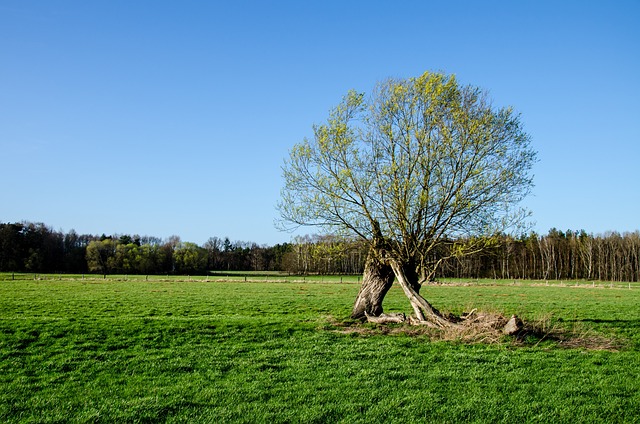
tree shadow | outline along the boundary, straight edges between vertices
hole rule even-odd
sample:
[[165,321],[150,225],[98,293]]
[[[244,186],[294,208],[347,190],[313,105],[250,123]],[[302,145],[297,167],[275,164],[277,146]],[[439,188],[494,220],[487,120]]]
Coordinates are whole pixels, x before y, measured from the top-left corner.
[[610,324],[612,328],[624,329],[636,327],[640,327],[640,320],[598,319],[580,319],[568,320],[558,319],[554,324],[548,319],[531,322],[525,322],[523,327],[514,337],[517,344],[521,344],[525,346],[554,345],[561,348],[595,350],[617,351],[627,346],[627,341],[613,335],[603,334],[587,324]]

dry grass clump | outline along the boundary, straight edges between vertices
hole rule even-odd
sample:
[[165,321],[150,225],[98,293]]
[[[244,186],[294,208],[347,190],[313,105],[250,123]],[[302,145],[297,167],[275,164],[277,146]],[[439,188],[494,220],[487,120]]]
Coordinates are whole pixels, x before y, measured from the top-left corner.
[[514,346],[535,346],[552,344],[560,348],[617,351],[624,345],[620,340],[597,333],[583,325],[577,324],[570,328],[553,322],[550,316],[545,317],[532,321],[519,321],[519,329],[512,334],[505,334],[505,326],[512,317],[508,318],[498,312],[481,312],[474,310],[459,317],[450,316],[454,322],[452,326],[444,328],[437,328],[421,325],[412,325],[409,320],[402,323],[381,324],[369,323],[353,320],[338,321],[333,317],[327,317],[329,329],[340,333],[366,336],[383,334],[388,335],[398,335],[419,336],[427,338],[431,341],[461,342],[471,344],[510,344]]

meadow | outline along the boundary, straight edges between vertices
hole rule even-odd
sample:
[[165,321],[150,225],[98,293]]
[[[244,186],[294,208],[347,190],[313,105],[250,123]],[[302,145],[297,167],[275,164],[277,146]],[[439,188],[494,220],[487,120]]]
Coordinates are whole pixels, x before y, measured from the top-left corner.
[[[576,282],[451,281],[423,288],[423,294],[438,308],[458,314],[473,308],[517,314],[527,321],[544,323],[550,335],[516,342],[507,339],[494,344],[434,340],[401,327],[354,323],[347,318],[359,287],[356,277],[316,277],[303,279],[273,274],[179,277],[118,276],[114,277],[1,274],[0,279],[0,422],[76,423],[91,422],[303,422],[307,423],[458,422],[640,422],[640,287],[636,284]],[[393,287],[385,301],[386,312],[410,312],[410,306],[399,288]],[[584,339],[609,340],[608,344],[565,346],[552,336],[555,330]]]

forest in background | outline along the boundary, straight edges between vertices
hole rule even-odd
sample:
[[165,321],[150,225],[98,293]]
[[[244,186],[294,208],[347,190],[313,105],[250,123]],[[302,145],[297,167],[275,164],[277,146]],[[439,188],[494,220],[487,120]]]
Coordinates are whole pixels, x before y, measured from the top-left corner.
[[[54,230],[42,223],[21,222],[17,223],[0,223],[0,272],[133,274],[174,274],[193,275],[216,271],[281,271],[297,274],[360,274],[363,270],[367,249],[364,243],[331,236],[309,236],[295,237],[292,242],[268,246],[250,242],[232,241],[228,238],[211,237],[202,245],[183,241],[177,236],[161,239],[153,236],[125,235],[95,235],[79,234],[72,230],[66,233]],[[445,257],[438,269],[437,278],[477,278],[559,280],[640,281],[640,232],[610,232],[596,235],[581,231],[551,229],[545,236],[534,232],[515,237],[501,233],[491,237],[490,247],[480,253],[459,257],[451,254],[454,248],[465,240],[453,240],[442,250],[435,253],[434,261]]]

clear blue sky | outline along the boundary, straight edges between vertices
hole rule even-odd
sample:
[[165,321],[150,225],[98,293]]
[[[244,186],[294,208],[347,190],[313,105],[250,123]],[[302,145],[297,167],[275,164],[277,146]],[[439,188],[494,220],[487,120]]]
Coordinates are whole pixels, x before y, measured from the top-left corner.
[[520,114],[538,152],[534,194],[525,204],[533,211],[536,231],[583,229],[589,232],[632,231],[640,228],[640,11],[639,1],[305,1],[0,1],[0,222],[28,221],[43,222],[58,230],[94,234],[124,233],[167,237],[174,235],[199,244],[214,236],[267,244],[289,241],[292,235],[274,229],[281,184],[281,167],[291,145],[311,135],[312,124],[321,122],[350,88],[365,92],[386,77],[413,77],[429,70],[455,74],[460,81],[488,89],[497,106],[512,105]]

